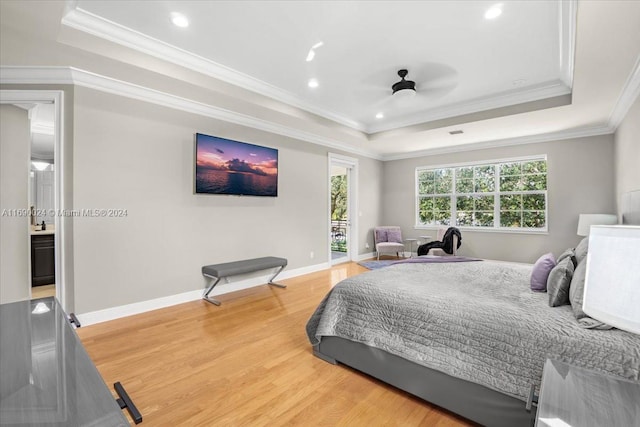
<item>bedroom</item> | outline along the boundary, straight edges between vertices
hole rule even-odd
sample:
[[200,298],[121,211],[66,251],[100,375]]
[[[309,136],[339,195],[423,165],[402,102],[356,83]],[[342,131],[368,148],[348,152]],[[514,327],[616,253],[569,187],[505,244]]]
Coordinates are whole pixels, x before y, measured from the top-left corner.
[[[386,160],[357,153],[367,145],[361,133],[338,123],[168,61],[61,23],[67,4],[62,2],[2,2],[2,35],[1,39],[2,89],[31,89],[30,82],[39,88],[65,91],[65,140],[69,147],[65,172],[71,185],[67,208],[127,208],[129,217],[108,219],[74,218],[66,236],[67,260],[64,285],[65,309],[101,321],[199,298],[206,283],[199,270],[205,264],[276,254],[287,258],[289,277],[327,269],[327,153],[336,152],[358,159],[358,200],[357,257],[372,257],[372,228],[385,223],[401,225],[406,238],[422,234],[414,228],[414,175],[416,166],[442,165],[545,154],[554,172],[549,174],[549,234],[465,232],[464,253],[469,256],[531,263],[545,251],[559,252],[580,242],[575,232],[580,213],[615,213],[620,194],[640,188],[638,169],[638,101],[624,88],[636,67],[640,47],[636,25],[639,10],[632,1],[608,8],[597,2],[579,2],[573,102],[584,107],[580,114],[601,120],[586,133],[547,128],[539,118],[545,111],[522,113],[529,119],[528,136],[545,132],[531,143],[499,147],[465,146],[462,152],[426,152],[421,156]],[[193,134],[199,132],[279,148],[281,167],[278,198],[195,197],[192,190]],[[218,108],[215,118],[136,98],[92,75],[65,71],[68,66]],[[27,76],[8,75],[8,67],[65,67]],[[219,285],[223,293],[238,289],[233,285],[253,286],[262,283],[262,276]],[[488,132],[502,132],[509,117],[480,120]],[[315,141],[343,140],[351,143],[342,149],[304,141],[311,133]],[[594,93],[602,96],[602,105],[578,104]],[[390,139],[373,142],[391,151],[400,147]],[[224,121],[219,109],[242,113]],[[390,84],[399,79],[394,68],[387,79]],[[561,113],[572,106],[560,106],[546,111]],[[329,44],[317,49],[317,62]],[[473,138],[470,125],[465,124],[466,136]],[[284,128],[296,131],[283,135],[276,132]],[[264,123],[276,123],[274,133]],[[455,141],[446,133],[445,145]],[[303,58],[314,42],[305,47]]]

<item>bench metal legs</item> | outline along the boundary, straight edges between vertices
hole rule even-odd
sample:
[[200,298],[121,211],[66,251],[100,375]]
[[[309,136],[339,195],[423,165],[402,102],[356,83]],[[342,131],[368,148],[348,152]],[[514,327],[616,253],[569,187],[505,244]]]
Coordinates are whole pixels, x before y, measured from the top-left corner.
[[[221,306],[221,302],[213,298],[209,297],[209,294],[220,281],[222,277],[211,276],[213,275],[204,274],[205,277],[212,279],[211,283],[204,293],[202,299],[217,306]],[[272,281],[281,273],[285,266],[281,266],[276,272],[269,280],[267,284],[273,286],[281,288],[286,288],[286,286]]]
[[222,279],[217,277],[206,274],[203,275],[213,280],[208,288],[204,293],[202,298],[206,301],[211,303],[217,306],[221,306],[221,302],[209,297],[208,295],[218,283],[218,282]]
[[286,288],[286,285],[275,283],[272,281],[276,278],[275,277],[279,275],[285,267],[286,266],[281,266],[277,272],[269,279],[268,284],[274,286],[281,288]]

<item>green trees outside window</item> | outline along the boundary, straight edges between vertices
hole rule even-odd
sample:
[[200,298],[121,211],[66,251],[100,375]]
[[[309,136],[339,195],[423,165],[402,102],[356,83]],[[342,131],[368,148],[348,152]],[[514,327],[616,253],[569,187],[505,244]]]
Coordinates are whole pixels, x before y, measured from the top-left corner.
[[346,228],[348,187],[347,186],[347,175],[336,175],[331,177],[331,250],[339,252],[347,252]]
[[500,161],[490,164],[481,164],[454,166],[442,168],[420,168],[416,169],[417,225],[435,225],[469,227],[545,230],[547,226],[546,216],[547,208],[547,165],[545,157],[535,159]]

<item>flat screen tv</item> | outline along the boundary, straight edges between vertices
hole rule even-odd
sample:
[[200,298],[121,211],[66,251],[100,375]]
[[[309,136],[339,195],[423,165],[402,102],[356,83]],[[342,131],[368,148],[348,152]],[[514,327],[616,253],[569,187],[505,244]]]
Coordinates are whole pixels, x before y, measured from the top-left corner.
[[253,196],[267,196],[276,197],[278,188],[278,153],[277,149],[196,133],[195,137],[196,153],[195,180],[195,194],[215,194]]

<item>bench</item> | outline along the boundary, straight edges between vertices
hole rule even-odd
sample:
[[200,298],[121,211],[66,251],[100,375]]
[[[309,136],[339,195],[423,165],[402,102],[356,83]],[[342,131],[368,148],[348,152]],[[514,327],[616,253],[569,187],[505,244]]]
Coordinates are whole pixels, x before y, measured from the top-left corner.
[[269,280],[267,284],[285,289],[287,286],[272,282],[275,278],[287,265],[287,259],[275,257],[262,257],[260,258],[250,259],[225,263],[208,265],[202,267],[202,274],[206,277],[212,279],[212,282],[203,295],[203,299],[218,306],[222,303],[208,296],[209,294],[222,278],[230,276],[248,273],[271,268],[279,268],[273,276]]

